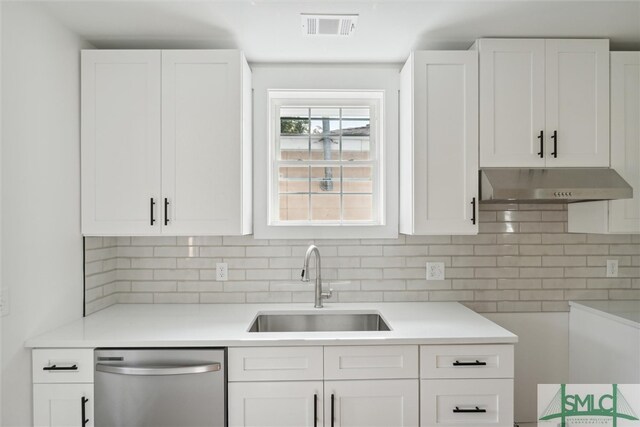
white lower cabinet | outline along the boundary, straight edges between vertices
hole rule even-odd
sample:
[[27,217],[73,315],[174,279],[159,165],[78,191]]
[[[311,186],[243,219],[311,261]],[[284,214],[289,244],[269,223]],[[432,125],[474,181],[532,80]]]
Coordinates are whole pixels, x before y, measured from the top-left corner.
[[90,427],[94,425],[93,414],[93,383],[79,384],[49,383],[51,384],[34,384],[33,391],[33,402],[34,426],[41,427],[69,427],[73,426],[86,427]]
[[94,425],[93,412],[94,403],[93,390],[93,349],[66,349],[38,349],[32,351],[33,405],[33,412],[34,426],[40,427],[69,426],[90,427]]
[[325,381],[325,426],[338,427],[403,427],[418,426],[418,391],[419,387],[418,380],[357,380],[353,381]]
[[513,395],[513,345],[508,344],[490,345],[395,345],[302,347],[256,347],[230,348],[228,353],[229,387],[229,427],[311,426],[316,427],[412,427],[469,426],[512,427],[514,422]]
[[421,418],[420,427],[442,427],[465,426],[474,427],[478,426],[513,427],[513,379],[462,379],[448,380],[421,380],[421,399],[420,406]]
[[228,414],[230,427],[317,427],[323,425],[323,381],[307,381],[289,382],[250,382],[228,383]]

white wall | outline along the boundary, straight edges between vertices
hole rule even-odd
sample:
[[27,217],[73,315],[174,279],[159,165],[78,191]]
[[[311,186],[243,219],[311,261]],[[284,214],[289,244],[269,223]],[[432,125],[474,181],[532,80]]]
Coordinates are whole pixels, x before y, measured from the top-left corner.
[[2,284],[10,289],[10,314],[2,319],[2,426],[22,426],[31,424],[31,393],[30,352],[22,347],[25,339],[78,318],[82,316],[82,240],[80,232],[79,95],[79,50],[84,44],[79,38],[47,16],[38,4],[2,2],[2,25],[2,113],[2,194]]
[[519,341],[515,347],[515,370],[514,391],[515,421],[519,423],[533,423],[537,421],[537,385],[546,383],[555,384],[568,382],[569,376],[569,345],[568,341],[569,313],[565,312],[557,313],[485,313],[484,316],[519,336]]

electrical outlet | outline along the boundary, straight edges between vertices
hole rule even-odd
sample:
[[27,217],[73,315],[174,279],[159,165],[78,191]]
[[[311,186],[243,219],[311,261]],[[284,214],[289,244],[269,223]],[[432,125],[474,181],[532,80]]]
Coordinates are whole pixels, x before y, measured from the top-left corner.
[[228,267],[227,263],[217,263],[216,266],[216,281],[227,281],[228,279]]
[[606,263],[606,277],[618,277],[618,260],[607,260]]
[[445,280],[445,267],[444,262],[426,262],[426,280]]
[[9,289],[5,287],[0,289],[0,316],[5,316],[9,314],[10,305],[9,294]]

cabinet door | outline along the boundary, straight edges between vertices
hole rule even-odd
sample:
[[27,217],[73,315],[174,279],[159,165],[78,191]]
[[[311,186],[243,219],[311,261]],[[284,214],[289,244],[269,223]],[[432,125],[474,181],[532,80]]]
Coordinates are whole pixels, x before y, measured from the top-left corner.
[[242,91],[242,75],[249,71],[239,51],[189,50],[162,51],[162,154],[163,216],[163,233],[172,234],[227,235],[242,234],[243,190],[242,181],[247,165],[243,162]]
[[565,167],[582,166],[609,167],[609,40],[546,40],[546,41],[546,164],[552,167]]
[[544,153],[541,154],[543,142],[539,137],[545,126],[545,41],[539,39],[519,40],[501,39],[484,39],[479,41],[480,85],[480,167],[541,167],[545,166]]
[[418,426],[418,380],[356,380],[352,381],[325,381],[325,418],[327,426],[338,427],[399,427]]
[[82,55],[81,91],[82,231],[84,235],[128,235],[160,233],[160,221],[152,222],[152,215],[158,216],[160,201],[160,123],[161,109],[160,92],[161,88],[160,51],[149,50],[134,51],[83,50]]
[[318,427],[323,425],[323,414],[322,407],[323,385],[322,381],[307,381],[303,382],[262,382],[228,383],[228,400],[229,404],[228,413],[230,427]]
[[623,232],[640,233],[640,52],[613,52],[611,56],[611,166],[633,187],[634,195],[633,199],[609,201],[609,231],[614,233]]
[[86,427],[90,427],[94,425],[93,414],[93,384],[35,384],[33,389],[34,421],[34,426],[39,427],[68,427],[73,426]]
[[478,172],[478,86],[477,53],[473,51],[445,52],[415,52],[414,97],[414,141],[413,145],[414,201],[413,234],[478,234],[477,212]]

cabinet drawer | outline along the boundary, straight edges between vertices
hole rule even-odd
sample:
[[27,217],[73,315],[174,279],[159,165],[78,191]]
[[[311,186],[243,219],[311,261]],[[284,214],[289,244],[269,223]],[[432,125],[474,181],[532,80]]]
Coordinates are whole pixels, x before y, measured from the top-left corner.
[[228,348],[228,375],[229,381],[259,381],[280,380],[284,381],[293,380],[323,380],[323,354],[322,347],[249,347],[247,348]]
[[325,379],[333,380],[342,379],[379,379],[392,378],[401,379],[418,377],[418,346],[340,346],[324,348],[324,373]]
[[442,378],[513,378],[514,371],[513,350],[513,345],[448,345],[444,346],[421,346],[420,353],[421,378],[429,379]]
[[36,349],[32,351],[33,383],[93,383],[93,349]]
[[476,427],[480,425],[495,427],[513,427],[513,379],[473,379],[471,380],[421,380],[421,427],[462,426]]

